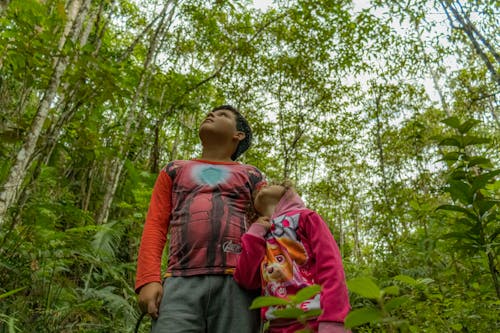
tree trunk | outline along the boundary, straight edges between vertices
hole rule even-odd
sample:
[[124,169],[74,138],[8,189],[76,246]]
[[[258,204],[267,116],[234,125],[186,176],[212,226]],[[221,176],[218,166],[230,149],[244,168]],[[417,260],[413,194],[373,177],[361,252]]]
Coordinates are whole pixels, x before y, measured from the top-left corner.
[[103,203],[96,216],[96,224],[103,224],[107,222],[110,210],[126,160],[126,157],[129,151],[129,147],[135,130],[133,125],[137,122],[136,117],[139,101],[143,95],[146,84],[146,75],[158,50],[157,45],[164,30],[167,11],[171,4],[173,6],[170,11],[168,19],[168,23],[172,20],[175,12],[176,1],[169,1],[164,6],[160,15],[161,19],[155,32],[152,37],[148,53],[143,65],[143,71],[139,80],[135,95],[128,112],[122,139],[119,145],[120,148],[116,157],[112,159],[106,178],[106,185]]
[[[472,24],[466,16],[462,16],[454,6],[450,3],[441,0],[440,2],[446,13],[452,27],[454,28],[453,22],[449,14],[448,10],[451,12],[460,25],[460,29],[464,31],[469,40],[472,44],[474,49],[478,54],[485,64],[493,79],[500,87],[500,74],[495,68],[486,54],[482,49],[476,37],[477,36],[481,41],[490,51],[493,55],[497,62],[500,62],[500,56]],[[459,2],[457,1],[458,5],[461,6]]]
[[[43,125],[49,113],[50,108],[54,101],[62,76],[68,65],[70,59],[66,56],[56,58],[53,67],[54,69],[47,88],[41,100],[31,126],[30,132],[27,134],[23,145],[19,151],[13,164],[9,171],[7,179],[0,194],[0,226],[3,224],[7,216],[8,211],[17,201],[29,168],[33,161],[33,157],[37,143],[41,133]],[[72,3],[68,13],[68,19],[65,27],[64,32],[59,41],[58,54],[60,54],[66,42],[68,34],[74,40],[79,34],[82,28],[83,17],[85,17],[91,0],[85,0],[84,4],[80,0],[76,0]]]
[[493,282],[494,286],[497,296],[498,299],[500,299],[500,285],[498,279],[498,272],[495,263],[495,256],[493,255],[492,250],[488,250],[490,251],[487,251],[488,263]]
[[382,110],[381,101],[382,97],[380,91],[375,98],[375,110],[376,130],[375,132],[378,157],[379,170],[382,181],[381,185],[382,199],[388,212],[386,216],[387,218],[382,220],[382,223],[385,223],[384,227],[388,227],[389,233],[384,235],[388,246],[392,254],[395,255],[395,249],[391,240],[395,234],[395,230],[393,220],[393,212],[390,200],[389,200],[386,164],[383,144],[382,139],[382,127],[381,114]]

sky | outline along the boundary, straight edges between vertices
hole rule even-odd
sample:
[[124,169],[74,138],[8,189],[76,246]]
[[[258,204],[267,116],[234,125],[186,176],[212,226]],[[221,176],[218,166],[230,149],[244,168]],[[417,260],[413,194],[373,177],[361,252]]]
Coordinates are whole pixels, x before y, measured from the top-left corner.
[[[429,76],[423,79],[423,84],[430,99],[436,102],[439,102],[439,95],[435,87],[435,84],[429,74]],[[439,24],[436,26],[438,32],[443,32],[449,28],[448,23],[445,18],[443,12],[442,15],[435,16],[442,13],[434,13],[435,15],[431,15],[431,19],[432,18],[443,21],[446,24]],[[352,2],[354,7],[353,9],[354,13],[355,13],[370,6],[370,0],[353,0]],[[253,0],[254,6],[262,10],[266,10],[268,7],[272,5],[273,0]],[[457,67],[455,60],[456,59],[450,58],[446,60],[446,64],[449,66],[450,70]],[[410,28],[403,23],[403,25],[395,25],[394,28],[397,31],[403,31]],[[367,80],[360,78],[355,78],[357,81],[366,82]],[[382,16],[382,10],[378,13]],[[376,16],[378,12],[374,12]]]

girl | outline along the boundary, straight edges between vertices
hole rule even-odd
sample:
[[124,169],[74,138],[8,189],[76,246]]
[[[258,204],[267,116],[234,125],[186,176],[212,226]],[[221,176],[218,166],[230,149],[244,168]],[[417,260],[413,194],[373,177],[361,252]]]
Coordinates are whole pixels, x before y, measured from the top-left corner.
[[[243,287],[250,289],[262,288],[262,295],[286,298],[297,293],[300,289],[317,283],[323,288],[320,294],[300,305],[303,310],[322,309],[321,315],[308,321],[306,326],[315,332],[326,333],[347,333],[343,326],[344,319],[349,312],[350,308],[343,267],[339,249],[327,225],[317,213],[307,208],[297,193],[287,181],[279,185],[268,185],[261,188],[254,197],[254,208],[259,217],[242,237],[242,249],[233,278]],[[277,308],[273,306],[261,309],[262,320],[270,321],[269,333],[290,333],[305,328],[298,320],[278,318],[272,314]]]

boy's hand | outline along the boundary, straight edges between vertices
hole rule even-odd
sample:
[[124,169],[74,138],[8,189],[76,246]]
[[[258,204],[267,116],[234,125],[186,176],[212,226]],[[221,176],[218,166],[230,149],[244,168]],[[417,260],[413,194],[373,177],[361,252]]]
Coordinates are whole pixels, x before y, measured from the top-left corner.
[[259,224],[263,226],[268,230],[272,227],[271,226],[270,218],[266,216],[261,216],[253,223],[255,223]]
[[143,313],[148,313],[153,319],[157,319],[159,314],[159,309],[161,300],[163,293],[163,289],[161,283],[156,282],[152,282],[145,285],[140,289],[138,297],[138,303],[140,308]]

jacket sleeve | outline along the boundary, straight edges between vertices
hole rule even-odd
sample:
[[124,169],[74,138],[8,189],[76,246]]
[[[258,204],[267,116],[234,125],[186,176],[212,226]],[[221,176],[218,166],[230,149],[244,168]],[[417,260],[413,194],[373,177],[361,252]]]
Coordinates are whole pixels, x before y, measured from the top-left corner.
[[265,255],[266,243],[264,237],[267,232],[264,226],[257,223],[253,223],[248,230],[241,238],[242,244],[242,251],[238,258],[237,265],[233,277],[238,284],[244,288],[249,289],[261,289],[261,284],[260,265]]
[[350,309],[349,298],[345,278],[345,274],[339,249],[332,234],[324,220],[316,212],[310,212],[302,222],[308,239],[308,242],[315,258],[315,262],[316,282],[322,286],[321,297],[321,306],[323,312],[318,319],[319,323],[324,322],[332,322],[343,323]]
[[166,241],[170,219],[172,206],[171,199],[172,181],[168,174],[163,169],[159,175],[154,186],[148,211],[141,239],[138,257],[135,290],[137,294],[141,287],[150,282],[161,282],[161,262],[163,251]]

